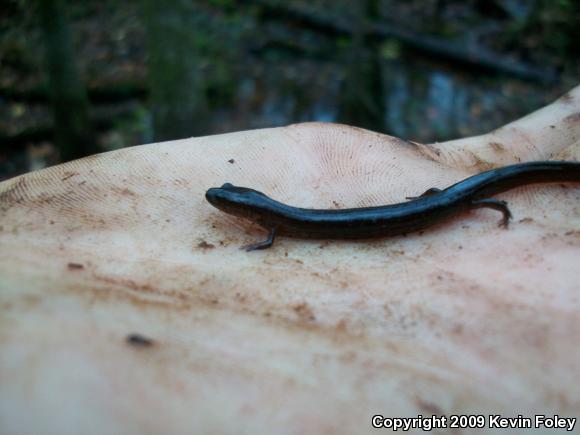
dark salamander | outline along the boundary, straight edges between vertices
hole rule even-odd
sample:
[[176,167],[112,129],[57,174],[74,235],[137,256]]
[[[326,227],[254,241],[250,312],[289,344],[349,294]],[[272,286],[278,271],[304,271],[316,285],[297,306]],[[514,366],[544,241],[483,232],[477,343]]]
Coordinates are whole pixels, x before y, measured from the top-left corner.
[[293,207],[274,200],[260,192],[247,188],[234,186],[228,183],[218,188],[210,188],[206,193],[206,199],[215,207],[227,213],[250,220],[270,231],[267,239],[258,243],[244,247],[247,251],[269,248],[277,235],[285,235],[293,237],[351,239],[398,235],[424,229],[453,215],[476,208],[490,208],[501,212],[503,217],[499,225],[507,227],[511,214],[506,202],[488,197],[517,187],[536,183],[559,182],[580,182],[580,163],[560,161],[539,161],[512,165],[479,173],[442,190],[433,188],[407,202],[383,206],[345,209],[310,209]]

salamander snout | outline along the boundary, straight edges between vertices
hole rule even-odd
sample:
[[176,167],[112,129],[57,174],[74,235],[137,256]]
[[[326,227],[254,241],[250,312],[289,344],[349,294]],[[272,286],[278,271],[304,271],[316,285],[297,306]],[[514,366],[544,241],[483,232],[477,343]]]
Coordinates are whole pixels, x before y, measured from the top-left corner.
[[259,210],[265,196],[259,192],[246,188],[234,186],[228,183],[226,183],[220,187],[214,187],[207,190],[205,196],[207,201],[216,208],[227,213],[241,217],[250,218],[260,214]]
[[248,214],[248,210],[256,209],[264,202],[265,195],[255,190],[243,187],[235,186],[229,183],[225,183],[220,187],[214,187],[207,190],[205,196],[207,201],[215,207],[221,210],[234,214],[239,214],[242,209],[244,214]]
[[206,200],[211,204],[217,207],[217,205],[221,203],[225,198],[224,194],[228,194],[220,187],[214,187],[207,190],[205,196]]
[[237,187],[228,182],[219,187],[214,187],[207,190],[205,196],[207,201],[215,207],[224,210],[225,207],[230,207],[235,204],[243,203],[248,189]]

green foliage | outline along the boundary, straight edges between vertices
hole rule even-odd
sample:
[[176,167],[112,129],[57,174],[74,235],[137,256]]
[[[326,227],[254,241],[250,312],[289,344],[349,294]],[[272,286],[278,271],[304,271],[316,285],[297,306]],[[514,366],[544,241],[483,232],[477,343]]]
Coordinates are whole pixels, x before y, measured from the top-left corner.
[[350,37],[344,36],[340,36],[336,38],[336,44],[339,49],[347,49],[351,47],[352,45],[352,38]]
[[393,39],[387,39],[380,47],[380,54],[382,59],[389,60],[397,59],[401,54],[401,44],[397,41]]
[[218,7],[227,8],[235,6],[235,0],[208,0],[208,3],[213,6]]
[[539,0],[535,9],[528,19],[513,22],[505,31],[505,40],[514,45],[523,45],[534,51],[536,55],[541,55],[559,59],[564,59],[571,56],[577,57],[580,46],[580,2],[569,0]]

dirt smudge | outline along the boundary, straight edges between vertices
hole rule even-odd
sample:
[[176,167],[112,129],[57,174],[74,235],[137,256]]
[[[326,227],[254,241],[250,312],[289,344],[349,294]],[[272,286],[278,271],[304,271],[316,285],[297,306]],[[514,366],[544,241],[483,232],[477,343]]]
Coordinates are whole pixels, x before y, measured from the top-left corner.
[[580,123],[580,112],[578,112],[567,116],[563,119],[563,123],[568,126],[575,126]]
[[61,181],[65,181],[75,176],[79,175],[79,173],[77,172],[66,171],[63,178],[61,178]]
[[494,151],[499,152],[505,152],[506,150],[506,146],[498,142],[490,142],[489,145]]
[[443,415],[444,413],[442,409],[437,405],[429,401],[420,398],[416,398],[416,403],[421,412],[431,415]]
[[115,187],[111,187],[111,190],[116,193],[123,196],[130,196],[134,197],[139,196],[135,192],[125,187],[123,188],[118,187],[114,186]]
[[498,166],[493,163],[489,162],[483,159],[478,155],[472,152],[470,152],[471,156],[474,161],[474,162],[471,166],[481,172],[493,169],[497,167]]
[[313,311],[309,305],[305,302],[292,306],[294,311],[302,321],[309,322],[314,322],[316,319],[315,315]]
[[572,94],[569,92],[560,97],[558,101],[565,104],[571,104],[574,102],[574,98]]
[[84,269],[84,265],[79,263],[71,262],[70,261],[67,265],[68,270],[80,270]]
[[126,343],[131,346],[137,348],[147,348],[152,347],[155,343],[153,339],[137,333],[131,333],[126,338]]
[[205,250],[211,249],[215,248],[215,245],[207,242],[208,241],[203,240],[198,243],[197,247],[202,249]]

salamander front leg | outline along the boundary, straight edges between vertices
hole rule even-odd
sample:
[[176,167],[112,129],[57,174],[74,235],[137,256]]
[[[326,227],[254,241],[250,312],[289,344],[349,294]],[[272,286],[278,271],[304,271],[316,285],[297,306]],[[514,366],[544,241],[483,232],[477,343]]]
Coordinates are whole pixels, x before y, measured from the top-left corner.
[[505,201],[494,199],[481,199],[472,201],[472,208],[491,208],[498,211],[502,212],[503,216],[502,220],[499,222],[499,226],[502,227],[507,228],[512,215]]
[[412,200],[421,198],[432,195],[438,193],[442,191],[442,189],[436,188],[431,188],[427,190],[422,194],[418,196],[406,197],[406,199]]
[[263,241],[253,244],[242,246],[241,249],[243,249],[247,251],[248,252],[255,250],[261,250],[269,248],[272,246],[276,236],[276,228],[272,228],[270,231],[267,239]]

